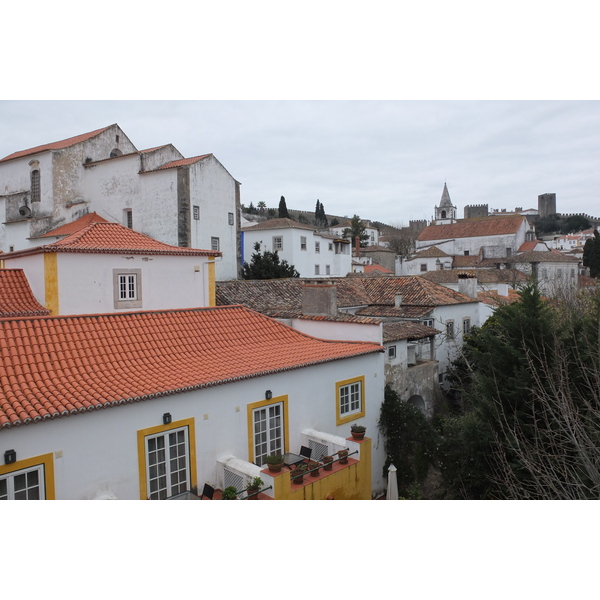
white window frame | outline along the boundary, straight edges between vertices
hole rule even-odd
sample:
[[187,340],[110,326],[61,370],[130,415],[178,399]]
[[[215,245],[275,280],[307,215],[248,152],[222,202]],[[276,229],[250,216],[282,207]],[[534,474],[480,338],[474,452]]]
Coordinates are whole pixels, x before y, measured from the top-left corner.
[[273,252],[283,251],[283,236],[273,236],[272,240],[273,248]]
[[394,345],[388,347],[388,358],[391,359],[395,359],[396,357],[396,346]]
[[146,473],[147,493],[149,499],[164,499],[191,489],[190,447],[189,438],[189,428],[184,426],[145,436],[144,443],[146,466]]
[[315,253],[320,253],[320,242],[316,241],[315,244]]
[[363,382],[359,380],[340,386],[338,398],[340,417],[343,418],[363,412]]
[[306,251],[307,249],[307,239],[305,236],[301,236],[300,239],[300,247],[301,251]]
[[[12,471],[0,476],[0,482],[6,482],[6,490],[0,489],[0,500],[43,500],[46,498],[45,481],[45,472],[43,463],[22,469],[16,471]],[[15,491],[15,478],[25,477],[26,486]],[[37,483],[30,485],[29,479],[32,473],[37,473]],[[37,497],[29,497],[33,490],[37,491]],[[18,497],[14,496],[18,493]],[[3,491],[7,492],[4,495]]]
[[220,238],[218,237],[211,237],[211,250],[216,252],[220,251]]
[[[114,309],[119,309],[142,308],[142,302],[141,269],[113,269],[114,305]],[[130,287],[133,283],[133,289]]]
[[268,455],[277,453],[284,454],[285,442],[284,402],[275,402],[252,410],[253,452],[255,465],[263,466]]
[[199,220],[200,218],[200,209],[199,205],[193,205],[193,219],[195,220]]

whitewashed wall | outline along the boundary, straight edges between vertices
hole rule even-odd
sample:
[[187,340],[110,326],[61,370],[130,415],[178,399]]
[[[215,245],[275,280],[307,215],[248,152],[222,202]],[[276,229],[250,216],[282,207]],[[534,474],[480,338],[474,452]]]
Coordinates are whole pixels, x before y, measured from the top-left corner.
[[128,405],[109,408],[0,431],[0,454],[9,449],[16,450],[18,460],[53,452],[57,499],[90,499],[109,492],[121,499],[139,499],[137,431],[162,424],[162,414],[169,411],[173,421],[195,418],[198,484],[217,482],[217,459],[228,454],[248,460],[247,404],[262,401],[268,388],[275,397],[288,394],[289,399],[289,449],[299,451],[302,440],[300,433],[303,429],[312,428],[346,437],[350,437],[350,424],[335,427],[336,393],[335,382],[364,375],[366,392],[366,417],[360,421],[367,426],[367,434],[373,438],[373,489],[380,492],[386,486],[381,473],[385,457],[382,442],[377,434],[376,423],[383,397],[383,376],[378,353],[320,365]]

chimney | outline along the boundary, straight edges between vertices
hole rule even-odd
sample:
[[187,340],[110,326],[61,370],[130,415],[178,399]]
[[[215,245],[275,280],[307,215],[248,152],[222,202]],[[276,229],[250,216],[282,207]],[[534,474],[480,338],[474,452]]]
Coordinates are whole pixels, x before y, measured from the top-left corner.
[[356,258],[360,258],[360,237],[358,236],[356,236],[355,241],[355,252]]
[[509,287],[507,283],[498,283],[497,291],[499,296],[508,297],[509,293]]
[[331,282],[315,281],[302,284],[302,312],[304,315],[321,316],[336,316],[338,311],[337,308],[337,286]]
[[477,295],[478,281],[476,276],[472,276],[467,274],[458,274],[458,292],[471,298],[477,299]]
[[402,304],[402,295],[400,294],[396,294],[395,297],[395,308],[399,308]]

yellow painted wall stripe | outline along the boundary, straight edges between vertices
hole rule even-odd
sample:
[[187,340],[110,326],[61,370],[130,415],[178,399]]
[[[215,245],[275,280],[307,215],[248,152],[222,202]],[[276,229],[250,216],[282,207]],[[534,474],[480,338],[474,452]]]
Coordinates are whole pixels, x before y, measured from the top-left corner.
[[44,273],[45,295],[45,307],[50,310],[53,316],[59,315],[59,297],[58,274],[58,256],[56,252],[48,253],[44,253]]
[[215,257],[211,255],[208,259],[208,306],[216,306],[216,272]]

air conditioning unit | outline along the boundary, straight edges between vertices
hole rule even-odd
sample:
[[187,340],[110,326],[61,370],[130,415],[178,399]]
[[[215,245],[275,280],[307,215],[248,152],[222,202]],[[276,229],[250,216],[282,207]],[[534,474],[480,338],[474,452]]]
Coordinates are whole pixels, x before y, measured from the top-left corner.
[[20,216],[25,217],[30,217],[31,215],[31,209],[27,206],[23,206],[19,208],[19,212]]

